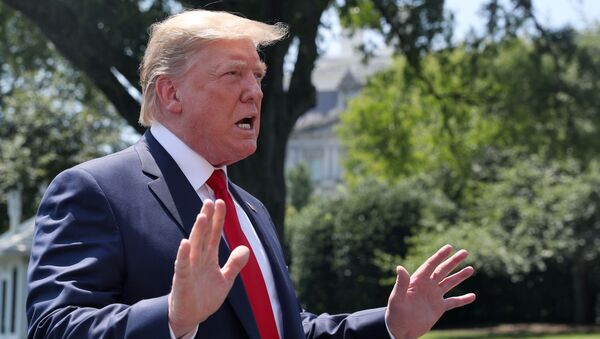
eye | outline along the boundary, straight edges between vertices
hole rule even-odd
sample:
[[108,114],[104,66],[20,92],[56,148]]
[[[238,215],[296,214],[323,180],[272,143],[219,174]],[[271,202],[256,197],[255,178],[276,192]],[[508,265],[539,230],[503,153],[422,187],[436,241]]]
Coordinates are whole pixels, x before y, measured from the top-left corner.
[[265,75],[265,73],[263,72],[255,72],[254,75],[257,81],[258,82],[260,83],[263,79]]
[[224,75],[227,75],[236,76],[240,73],[239,72],[238,70],[230,70],[224,73]]

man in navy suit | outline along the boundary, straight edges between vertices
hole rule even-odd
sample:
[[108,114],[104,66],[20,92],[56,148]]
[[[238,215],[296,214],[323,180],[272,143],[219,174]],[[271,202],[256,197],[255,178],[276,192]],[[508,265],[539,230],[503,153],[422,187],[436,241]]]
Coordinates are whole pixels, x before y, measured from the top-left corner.
[[226,179],[226,166],[247,157],[255,151],[259,129],[262,94],[260,83],[266,69],[256,49],[280,39],[286,35],[286,26],[262,24],[227,13],[196,10],[176,15],[154,25],[141,68],[143,99],[140,122],[150,128],[138,143],[118,153],[81,164],[58,175],[47,190],[39,208],[29,270],[29,294],[27,304],[30,338],[369,338],[415,338],[427,332],[445,311],[473,302],[474,293],[445,299],[443,295],[474,273],[470,266],[450,274],[467,256],[463,249],[450,257],[451,246],[442,247],[411,276],[400,265],[397,270],[397,280],[386,307],[340,315],[315,315],[301,310],[287,272],[282,251],[267,211],[257,199]]

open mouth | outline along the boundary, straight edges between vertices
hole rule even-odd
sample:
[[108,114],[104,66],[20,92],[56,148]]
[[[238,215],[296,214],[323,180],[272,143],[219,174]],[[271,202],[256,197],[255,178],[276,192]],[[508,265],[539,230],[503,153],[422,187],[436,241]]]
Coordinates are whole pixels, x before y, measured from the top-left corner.
[[254,118],[250,117],[246,117],[236,122],[236,126],[242,129],[246,130],[250,130],[253,128],[254,122]]

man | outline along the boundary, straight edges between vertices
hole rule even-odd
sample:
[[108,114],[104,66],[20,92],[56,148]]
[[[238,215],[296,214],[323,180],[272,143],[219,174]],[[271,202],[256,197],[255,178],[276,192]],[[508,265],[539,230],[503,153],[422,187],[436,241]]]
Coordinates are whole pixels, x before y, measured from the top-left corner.
[[247,157],[256,150],[262,95],[260,84],[266,70],[257,53],[257,48],[281,39],[286,33],[284,26],[263,24],[226,13],[198,10],[181,13],[153,26],[141,69],[143,100],[140,122],[150,128],[137,144],[121,152],[76,166],[58,175],[48,189],[40,205],[31,255],[27,309],[30,338],[315,338],[319,337],[376,338],[386,337],[415,338],[428,331],[445,311],[473,302],[474,294],[444,299],[444,294],[470,276],[474,270],[468,267],[449,275],[466,256],[466,251],[459,251],[447,260],[452,249],[446,245],[427,261],[411,278],[401,266],[397,270],[397,281],[385,308],[363,311],[348,315],[314,315],[301,310],[292,287],[270,217],[262,204],[246,192],[226,179],[226,166]]

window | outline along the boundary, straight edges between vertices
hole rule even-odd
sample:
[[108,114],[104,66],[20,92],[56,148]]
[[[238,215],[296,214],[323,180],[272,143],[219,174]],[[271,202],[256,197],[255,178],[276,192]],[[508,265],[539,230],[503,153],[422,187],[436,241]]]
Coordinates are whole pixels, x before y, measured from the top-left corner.
[[19,285],[18,280],[18,271],[17,267],[14,267],[12,273],[12,291],[11,310],[11,314],[10,333],[16,333],[16,321],[17,311],[16,309],[17,301],[18,293],[17,295]]
[[19,315],[16,313],[20,310],[18,306],[20,297],[19,294],[19,269],[17,266],[13,266],[11,270],[10,266],[0,269],[0,337],[4,337],[3,334],[13,334],[17,333],[19,324]]

